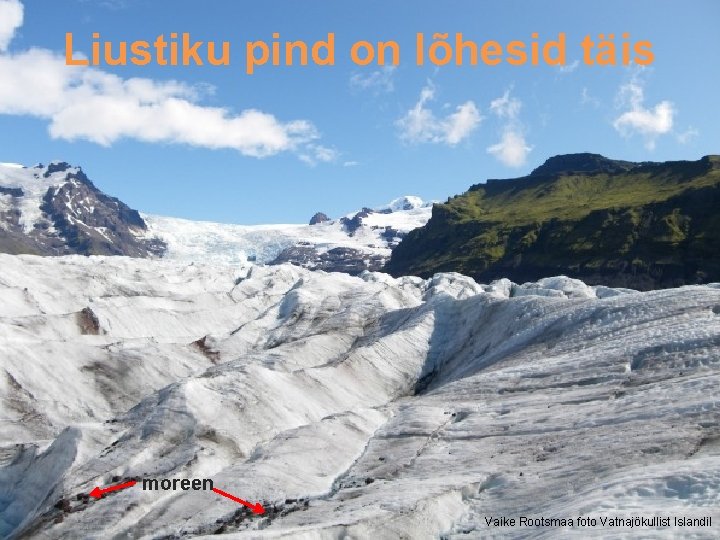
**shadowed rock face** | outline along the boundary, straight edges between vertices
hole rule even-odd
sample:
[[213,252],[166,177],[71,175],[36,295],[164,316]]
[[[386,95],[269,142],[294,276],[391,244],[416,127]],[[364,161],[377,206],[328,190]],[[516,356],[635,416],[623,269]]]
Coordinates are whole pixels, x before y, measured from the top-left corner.
[[321,212],[317,212],[317,213],[313,215],[309,222],[310,225],[314,225],[330,221],[330,219],[326,214]]
[[[351,275],[358,275],[365,271],[381,271],[388,261],[390,252],[402,239],[410,228],[407,223],[393,218],[406,212],[411,212],[430,207],[417,197],[407,196],[396,199],[386,206],[375,209],[364,207],[358,212],[342,217],[338,221],[329,220],[325,214],[317,213],[310,221],[311,226],[325,223],[330,226],[337,224],[345,236],[358,239],[357,247],[351,246],[331,245],[327,242],[300,241],[282,249],[274,258],[266,262],[272,265],[287,263],[313,270],[347,273]],[[376,242],[368,241],[367,237],[374,238]]]
[[365,271],[380,271],[387,261],[387,257],[364,250],[346,247],[337,247],[324,251],[319,251],[315,246],[301,245],[296,245],[285,249],[270,264],[275,265],[287,263],[313,270],[321,270],[329,272],[341,272],[353,275],[358,275]]
[[[353,275],[358,275],[365,271],[381,271],[389,259],[388,254],[381,254],[368,249],[338,246],[328,249],[324,246],[320,247],[307,242],[299,242],[294,245],[283,249],[269,264],[275,265],[287,263],[313,270],[321,270],[329,272],[341,272]],[[364,220],[374,214],[390,214],[394,211],[389,208],[378,210],[364,207],[360,211],[351,216],[341,217],[339,221],[345,233],[350,237],[354,237],[359,230],[368,229],[376,231],[381,241],[390,249],[394,248],[406,233],[387,225],[366,225]],[[325,214],[318,213],[310,220],[310,226],[330,221]],[[415,206],[406,202],[399,210],[412,210]]]
[[434,207],[432,217],[425,227],[411,231],[394,251],[386,270],[395,275],[429,276],[438,271],[459,271],[482,282],[505,277],[522,283],[561,273],[592,283],[646,290],[720,281],[720,219],[716,210],[720,204],[720,157],[709,155],[695,162],[637,163],[611,160],[595,154],[576,154],[552,157],[526,177],[507,180],[494,180],[472,186],[468,192]]
[[66,163],[53,163],[46,167],[39,167],[17,171],[11,176],[0,171],[0,252],[48,255],[78,254],[87,255],[123,255],[135,257],[160,256],[166,247],[162,241],[149,237],[146,224],[138,212],[117,199],[106,195],[95,186],[81,169],[71,167]]
[[363,219],[369,217],[370,214],[374,213],[374,210],[369,208],[364,207],[361,211],[356,213],[352,218],[348,217],[344,217],[340,219],[345,229],[350,236],[354,235],[357,230],[361,227],[363,223]]

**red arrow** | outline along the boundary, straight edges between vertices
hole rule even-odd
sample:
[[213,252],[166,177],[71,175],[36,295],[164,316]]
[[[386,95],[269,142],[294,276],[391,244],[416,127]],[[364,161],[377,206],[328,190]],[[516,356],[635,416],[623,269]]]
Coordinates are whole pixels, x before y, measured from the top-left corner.
[[248,502],[233,495],[214,487],[211,489],[216,493],[231,500],[236,502],[249,508],[256,514],[261,514],[265,513],[265,509],[259,502],[254,504]]
[[102,497],[106,493],[131,487],[135,485],[138,481],[132,480],[130,481],[101,489],[102,488],[96,487],[89,493],[89,495],[98,499]]

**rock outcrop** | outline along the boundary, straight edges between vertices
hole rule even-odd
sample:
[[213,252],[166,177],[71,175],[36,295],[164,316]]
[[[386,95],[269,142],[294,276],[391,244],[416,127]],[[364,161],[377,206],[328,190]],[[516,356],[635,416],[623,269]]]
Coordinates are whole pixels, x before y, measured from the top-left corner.
[[313,215],[309,222],[309,225],[314,225],[330,221],[330,219],[326,214],[321,212],[317,212],[317,213]]

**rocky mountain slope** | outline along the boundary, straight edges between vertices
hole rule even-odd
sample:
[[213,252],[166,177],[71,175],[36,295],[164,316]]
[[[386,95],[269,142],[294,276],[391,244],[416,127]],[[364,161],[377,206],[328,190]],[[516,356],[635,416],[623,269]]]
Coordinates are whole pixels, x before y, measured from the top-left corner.
[[145,257],[161,255],[165,248],[163,242],[147,234],[147,227],[140,214],[115,198],[110,197],[98,190],[81,169],[62,162],[54,162],[47,166],[40,165],[30,168],[12,164],[0,164],[0,252],[51,255],[72,254],[95,255],[127,255],[135,257]]
[[[118,257],[37,257],[0,254],[0,537],[49,539],[162,538],[424,538],[531,537],[537,538],[716,537],[720,488],[720,421],[717,388],[720,381],[720,286],[708,285],[642,293],[591,286],[564,277],[518,286],[505,279],[483,286],[460,274],[440,274],[428,280],[367,272],[358,277],[309,271],[295,266],[218,266]],[[494,527],[486,520],[503,516],[554,519],[651,516],[713,517],[713,526],[616,527],[564,524]],[[265,514],[257,515],[210,491],[147,491],[138,485],[97,499],[88,495],[94,487],[144,479],[212,479],[217,488],[265,506]]]
[[377,271],[386,264],[393,249],[409,231],[425,224],[430,217],[432,203],[426,203],[414,196],[401,197],[379,208],[366,208],[334,220],[319,211],[306,225],[288,224],[248,226],[203,222],[141,214],[97,189],[81,169],[62,162],[54,162],[49,165],[30,168],[13,164],[0,164],[0,253],[52,255],[72,254],[93,255],[124,255],[134,257],[163,257],[176,261],[228,264],[279,264],[287,262],[314,270],[338,271],[356,275],[366,270]]
[[553,157],[526,177],[509,180],[492,180],[473,186],[466,193],[434,207],[432,217],[426,226],[410,233],[394,251],[386,268],[394,275],[415,275],[427,277],[438,271],[458,271],[482,281],[505,277],[522,282],[562,273],[593,283],[630,287],[643,290],[720,280],[720,170],[720,156],[706,156],[699,160],[658,163],[635,163],[612,160],[593,154],[575,154]]

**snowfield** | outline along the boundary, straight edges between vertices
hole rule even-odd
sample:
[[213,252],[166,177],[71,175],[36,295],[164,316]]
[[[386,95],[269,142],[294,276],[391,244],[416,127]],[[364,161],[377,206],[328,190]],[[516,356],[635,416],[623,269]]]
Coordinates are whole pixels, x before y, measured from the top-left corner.
[[[206,266],[177,261],[75,256],[52,258],[0,254],[0,537],[53,539],[224,538],[601,538],[650,537],[717,538],[720,525],[720,284],[641,293],[598,287],[561,277],[519,286],[504,279],[486,286],[458,274],[440,274],[428,280],[365,273],[359,277],[310,271],[294,266]],[[485,518],[665,517],[712,517],[712,527],[490,527]],[[96,486],[104,487],[133,478],[212,478],[216,487],[267,508],[259,517],[209,491],[143,491],[140,484],[97,500],[86,496]]]
[[[350,233],[339,218],[312,225],[298,224],[242,225],[197,221],[143,214],[143,218],[148,226],[147,237],[159,237],[168,244],[164,258],[181,262],[188,262],[227,264],[242,264],[250,260],[262,264],[271,263],[283,250],[299,244],[314,247],[319,254],[334,248],[351,248],[367,255],[376,255],[389,259],[393,247],[399,242],[399,238],[388,239],[382,233],[389,228],[401,235],[426,224],[431,215],[432,204],[414,196],[403,196],[377,208],[362,218],[362,224]],[[349,213],[345,218],[352,219],[356,213]]]

